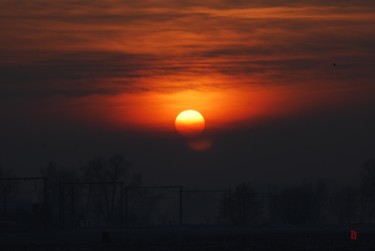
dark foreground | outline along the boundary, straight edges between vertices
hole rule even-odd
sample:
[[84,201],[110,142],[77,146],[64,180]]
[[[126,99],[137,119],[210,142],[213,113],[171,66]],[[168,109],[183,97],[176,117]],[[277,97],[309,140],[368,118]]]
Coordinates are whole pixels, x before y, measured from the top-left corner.
[[338,229],[332,228],[319,229],[275,228],[270,229],[238,228],[213,227],[209,228],[197,227],[173,227],[168,228],[131,229],[123,230],[107,230],[107,234],[100,230],[74,231],[59,231],[44,233],[0,233],[0,251],[23,250],[69,251],[124,250],[213,250],[325,250],[375,250],[375,229],[369,228],[356,228],[357,234],[357,240],[350,239],[350,228],[342,228]]

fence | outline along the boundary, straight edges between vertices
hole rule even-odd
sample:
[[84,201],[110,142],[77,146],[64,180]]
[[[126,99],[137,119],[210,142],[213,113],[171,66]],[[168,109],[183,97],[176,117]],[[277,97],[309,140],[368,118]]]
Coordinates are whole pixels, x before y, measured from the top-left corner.
[[25,231],[30,230],[40,230],[45,228],[47,223],[47,213],[46,209],[47,193],[47,179],[44,177],[33,177],[29,178],[0,178],[0,206],[1,210],[0,217],[0,231],[4,231],[21,230]]
[[181,186],[156,186],[152,187],[125,187],[125,219],[127,227],[152,226],[156,226],[177,225],[182,224],[182,213],[183,209],[182,194],[183,190]]
[[233,192],[229,190],[184,190],[182,186],[127,186],[122,182],[84,182],[48,184],[46,177],[34,177],[30,178],[0,178],[0,231],[28,231],[41,230],[46,228],[69,229],[137,227],[191,225],[238,225],[259,226],[277,224],[299,225],[330,224],[347,225],[359,223],[375,224],[375,198],[354,196],[326,197],[302,196],[298,195],[288,196],[274,195],[267,193],[249,193]]
[[67,229],[88,228],[121,227],[123,223],[123,182],[76,182],[74,183],[60,183],[59,194],[59,215],[60,227]]
[[229,223],[228,212],[225,206],[226,201],[230,200],[231,196],[231,190],[183,190],[183,223],[189,225],[221,225]]

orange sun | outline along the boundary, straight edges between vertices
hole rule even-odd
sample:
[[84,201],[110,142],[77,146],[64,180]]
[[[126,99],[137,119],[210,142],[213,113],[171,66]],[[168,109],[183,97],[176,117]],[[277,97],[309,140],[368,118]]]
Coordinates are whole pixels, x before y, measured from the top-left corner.
[[203,116],[197,111],[193,110],[185,110],[178,114],[178,115],[175,120],[175,125],[177,132],[184,136],[191,137],[196,136],[202,132],[204,130],[205,126],[205,120]]

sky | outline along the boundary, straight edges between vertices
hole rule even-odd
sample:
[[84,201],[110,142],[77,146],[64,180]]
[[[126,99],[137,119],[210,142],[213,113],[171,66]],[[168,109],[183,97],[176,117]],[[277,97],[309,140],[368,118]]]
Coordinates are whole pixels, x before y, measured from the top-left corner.
[[[322,179],[355,182],[359,175],[361,164],[375,155],[375,32],[375,4],[373,0],[323,1],[260,0],[248,1],[217,0],[195,1],[150,0],[136,1],[112,0],[36,0],[30,1],[0,0],[0,163],[18,175],[37,175],[41,166],[52,160],[63,166],[77,167],[95,156],[122,153],[132,162],[134,171],[141,172],[145,183],[152,185],[181,185],[203,188],[227,188],[244,181],[256,183],[293,182],[305,179]],[[205,117],[205,130],[198,138],[190,139],[177,133],[174,124],[176,116],[185,109],[195,109]]]

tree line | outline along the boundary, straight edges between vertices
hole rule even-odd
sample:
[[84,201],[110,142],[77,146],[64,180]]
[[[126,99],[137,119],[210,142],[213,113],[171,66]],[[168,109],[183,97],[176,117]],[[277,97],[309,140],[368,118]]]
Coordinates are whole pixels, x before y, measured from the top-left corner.
[[[158,189],[144,189],[141,174],[131,171],[132,164],[121,154],[116,154],[108,157],[97,157],[92,159],[78,168],[71,168],[60,166],[52,162],[41,168],[41,175],[46,178],[46,189],[35,185],[32,193],[35,198],[29,204],[25,202],[31,198],[24,192],[24,203],[20,198],[18,208],[9,202],[22,197],[22,192],[20,181],[12,180],[12,172],[8,169],[0,167],[0,217],[0,230],[2,225],[9,228],[15,218],[23,219],[13,212],[31,212],[32,217],[47,220],[49,225],[55,227],[68,225],[73,228],[81,228],[99,226],[137,226],[179,224],[178,218],[178,214],[188,214],[184,209],[189,208],[189,204],[199,202],[195,205],[198,210],[192,213],[199,216],[199,210],[204,211],[210,195],[206,194],[205,201],[193,202],[183,195],[183,190],[175,190],[171,189],[164,193],[160,193]],[[218,198],[212,202],[210,214],[210,220],[205,221],[200,218],[202,224],[249,226],[266,226],[281,225],[310,226],[326,224],[348,225],[353,224],[375,224],[375,159],[370,159],[362,165],[359,184],[342,186],[334,189],[323,180],[317,182],[303,181],[299,184],[289,185],[281,187],[273,187],[266,193],[257,191],[251,182],[243,182],[227,193],[220,193]],[[201,195],[206,191],[202,190]]]

